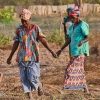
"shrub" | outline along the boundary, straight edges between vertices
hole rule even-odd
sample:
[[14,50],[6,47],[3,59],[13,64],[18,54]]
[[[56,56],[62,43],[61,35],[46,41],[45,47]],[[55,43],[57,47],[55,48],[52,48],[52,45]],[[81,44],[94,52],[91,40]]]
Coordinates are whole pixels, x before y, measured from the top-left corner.
[[7,8],[5,6],[3,10],[1,10],[0,15],[0,22],[4,23],[8,23],[15,20],[14,19],[13,17],[14,15],[13,7],[14,8],[12,5],[11,7]]
[[0,46],[3,46],[1,45],[5,46],[9,44],[12,39],[11,37],[7,36],[4,34],[0,34]]
[[55,43],[58,45],[62,45],[64,43],[64,39],[65,39],[63,35],[61,34],[64,32],[61,31],[60,33],[58,29],[54,29],[53,34],[51,35],[47,38],[48,42]]

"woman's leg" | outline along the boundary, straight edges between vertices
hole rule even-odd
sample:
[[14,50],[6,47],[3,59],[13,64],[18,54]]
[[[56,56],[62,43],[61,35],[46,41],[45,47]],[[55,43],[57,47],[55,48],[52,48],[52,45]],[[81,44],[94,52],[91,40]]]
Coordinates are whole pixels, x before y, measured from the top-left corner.
[[3,74],[0,72],[0,83],[2,80]]
[[27,93],[29,100],[33,100],[32,93],[33,92],[27,92]]
[[31,89],[31,85],[27,77],[27,68],[23,67],[20,67],[20,77],[22,85],[22,86],[24,93],[26,93],[28,96],[29,100],[33,100]]
[[43,87],[43,83],[40,82],[39,86],[38,87],[38,96],[40,96],[44,94]]
[[84,88],[84,93],[89,94],[89,92],[88,88]]
[[40,97],[43,93],[43,91],[42,87],[43,89],[43,84],[39,81],[40,69],[40,67],[38,65],[34,64],[33,67],[28,67],[27,70],[27,76],[29,83],[30,81],[31,87],[32,92],[33,91],[38,89],[38,94]]

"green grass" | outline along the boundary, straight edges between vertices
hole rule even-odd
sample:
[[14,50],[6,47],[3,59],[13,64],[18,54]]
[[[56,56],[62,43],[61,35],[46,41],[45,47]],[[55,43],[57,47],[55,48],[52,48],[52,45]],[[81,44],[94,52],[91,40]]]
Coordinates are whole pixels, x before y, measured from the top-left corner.
[[1,45],[5,45],[5,46],[9,44],[11,42],[12,38],[11,37],[4,34],[0,34],[0,47]]

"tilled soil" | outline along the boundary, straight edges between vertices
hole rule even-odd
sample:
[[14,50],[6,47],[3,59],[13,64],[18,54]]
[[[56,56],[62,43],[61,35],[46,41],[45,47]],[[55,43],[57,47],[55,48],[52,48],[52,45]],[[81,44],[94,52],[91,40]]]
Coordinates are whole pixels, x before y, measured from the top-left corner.
[[[33,94],[34,100],[100,100],[100,65],[99,61],[94,61],[93,56],[93,55],[88,58],[87,59],[85,65],[85,71],[87,83],[90,93],[89,95],[84,94],[82,90],[70,91],[66,90],[62,90],[63,81],[63,77],[64,75],[65,69],[69,60],[69,56],[68,49],[67,47],[61,54],[59,58],[53,58],[49,51],[42,46],[40,46],[40,59],[41,71],[41,75],[40,79],[42,83],[43,82],[44,95],[40,97],[38,97],[37,92],[38,91],[34,91]],[[16,64],[15,60],[16,56],[16,53],[14,56],[12,60],[12,63],[14,66],[7,65],[6,62],[8,56],[10,52],[10,50],[4,50],[0,49],[0,73],[1,71],[4,75],[1,83],[0,84],[0,100],[28,100],[27,95],[23,93],[20,80],[19,69]],[[55,46],[54,44],[50,44],[51,47],[56,53],[59,48],[60,47]],[[93,63],[92,61],[93,59]]]

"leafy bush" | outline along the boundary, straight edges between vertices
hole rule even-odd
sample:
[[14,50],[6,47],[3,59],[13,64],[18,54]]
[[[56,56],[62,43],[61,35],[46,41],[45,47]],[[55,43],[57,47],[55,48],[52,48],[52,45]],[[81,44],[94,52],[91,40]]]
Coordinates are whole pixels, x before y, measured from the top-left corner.
[[64,36],[61,36],[58,40],[57,44],[60,45],[64,44],[65,41],[64,38],[65,40]]
[[12,5],[11,7],[7,8],[5,6],[3,10],[1,10],[0,15],[0,22],[4,23],[8,23],[15,20],[14,19],[13,17],[14,15],[13,7],[14,8]]
[[48,42],[55,43],[58,45],[62,45],[64,43],[64,39],[65,39],[63,35],[61,34],[64,32],[60,32],[58,31],[60,30],[56,29],[52,32],[54,33],[47,38]]
[[4,34],[0,34],[0,46],[3,45],[5,46],[9,44],[12,39],[12,38],[7,36]]
[[49,37],[48,36],[48,41],[51,42],[55,42],[57,40],[58,34],[59,31],[56,29],[52,32],[54,33]]
[[[5,25],[10,24],[8,23],[14,21],[14,17],[13,19],[14,13],[13,8],[15,7],[12,6],[8,8],[4,7],[4,8],[5,9],[1,10],[0,15],[0,22],[4,24],[4,25],[7,24]],[[0,46],[5,46],[9,44],[12,39],[11,37],[7,36],[4,34],[0,34]]]

